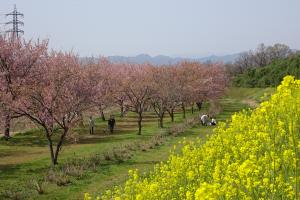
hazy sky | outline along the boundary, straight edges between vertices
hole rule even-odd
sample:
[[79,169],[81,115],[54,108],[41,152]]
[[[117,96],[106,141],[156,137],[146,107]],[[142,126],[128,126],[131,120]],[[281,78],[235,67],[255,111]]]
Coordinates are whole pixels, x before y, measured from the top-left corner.
[[[83,56],[114,55],[134,55],[144,53],[155,55],[161,54],[172,56],[202,56],[212,54],[229,54],[255,48],[260,43],[270,44],[277,43],[284,43],[293,48],[300,49],[300,0],[48,0],[0,0],[0,23],[8,20],[3,14],[11,11],[16,3],[19,11],[25,14],[24,23],[25,38],[49,38],[51,47],[57,50],[73,50]],[[0,25],[2,31],[7,27]]]

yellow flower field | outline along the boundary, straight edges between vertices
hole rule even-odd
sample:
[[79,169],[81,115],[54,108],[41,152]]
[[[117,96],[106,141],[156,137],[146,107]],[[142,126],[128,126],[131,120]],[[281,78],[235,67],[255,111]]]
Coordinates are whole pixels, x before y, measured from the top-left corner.
[[[112,199],[119,200],[135,199],[139,200],[180,199],[300,199],[300,165],[299,161],[300,153],[300,80],[294,80],[292,76],[287,76],[269,101],[261,103],[259,107],[252,111],[246,111],[233,115],[230,124],[221,124],[214,130],[214,134],[203,145],[200,141],[185,144],[180,155],[176,154],[171,155],[166,163],[162,163],[156,166],[149,176],[143,177],[136,171],[129,171],[130,178],[126,182],[124,186],[115,187],[113,191],[108,191],[96,199]],[[85,200],[95,198],[86,193]]]

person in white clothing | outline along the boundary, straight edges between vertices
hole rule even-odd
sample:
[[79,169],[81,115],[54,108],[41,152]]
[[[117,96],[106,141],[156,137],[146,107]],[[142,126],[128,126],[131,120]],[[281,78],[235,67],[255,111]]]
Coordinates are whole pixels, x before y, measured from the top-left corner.
[[200,119],[201,123],[203,126],[207,126],[208,122],[208,115],[205,114],[201,116]]

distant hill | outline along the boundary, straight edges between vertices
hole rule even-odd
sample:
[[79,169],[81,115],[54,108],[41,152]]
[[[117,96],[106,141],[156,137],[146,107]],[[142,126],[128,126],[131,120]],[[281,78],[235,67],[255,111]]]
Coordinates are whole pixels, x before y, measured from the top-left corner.
[[[179,63],[179,62],[187,60],[188,61],[196,61],[205,63],[210,62],[216,62],[231,63],[241,54],[235,54],[220,56],[216,56],[214,55],[206,57],[198,58],[190,58],[176,57],[172,57],[161,55],[155,56],[153,57],[147,54],[140,54],[140,55],[128,57],[124,56],[108,56],[107,59],[113,63],[134,63],[138,64],[149,63],[156,65],[173,64]],[[85,63],[88,62],[93,62],[97,61],[97,58],[85,57],[81,57],[81,61]]]
[[116,63],[134,63],[138,64],[149,63],[157,65],[170,64],[174,64],[187,59],[181,58],[174,58],[166,56],[160,55],[152,57],[146,54],[141,54],[139,55],[130,57],[120,56],[109,56],[107,57],[111,62]]
[[131,63],[136,63],[140,64],[145,63],[149,63],[157,65],[171,64],[175,64],[182,61],[186,60],[190,61],[211,62],[219,62],[230,63],[234,61],[239,55],[240,54],[236,54],[221,56],[214,56],[216,55],[206,57],[193,59],[193,58],[173,57],[166,56],[162,55],[154,56],[155,57],[150,56],[147,54],[141,54],[139,55],[130,57],[120,56],[110,56],[106,57],[112,62],[115,63],[120,63],[124,62]]
[[240,53],[235,53],[237,54],[233,54],[221,56],[216,56],[214,55],[197,59],[196,60],[203,62],[216,62],[231,63],[235,61],[240,55]]
[[264,67],[252,68],[248,69],[243,73],[236,76],[233,80],[233,84],[234,86],[243,87],[273,87],[279,85],[285,75],[292,75],[296,77],[298,80],[300,77],[300,54],[295,54],[297,55],[291,56],[288,58],[277,60],[272,63],[271,64]]

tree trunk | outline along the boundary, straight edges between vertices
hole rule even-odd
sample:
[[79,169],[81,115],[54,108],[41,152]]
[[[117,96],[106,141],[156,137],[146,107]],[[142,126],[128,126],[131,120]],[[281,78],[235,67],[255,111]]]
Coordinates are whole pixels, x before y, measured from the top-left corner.
[[191,110],[192,114],[194,114],[194,104],[193,102]]
[[124,107],[123,102],[120,107],[121,108],[120,112],[120,116],[121,118],[124,117]]
[[101,121],[105,121],[105,117],[102,107],[100,105],[99,109],[100,113],[100,118],[103,120]]
[[185,106],[182,102],[181,108],[182,106],[183,114],[183,119],[187,118],[186,117],[186,113]]
[[174,122],[174,109],[172,109],[168,111],[169,115],[171,118],[171,122]]
[[142,113],[138,113],[138,135],[141,135],[142,123]]
[[160,128],[163,128],[163,120],[165,112],[161,112],[159,116],[159,122]]
[[83,115],[81,111],[79,114],[79,126],[81,127],[85,126],[84,125]]
[[159,119],[159,124],[160,128],[163,128],[163,116],[160,116]]
[[68,128],[65,128],[63,134],[62,134],[58,143],[56,149],[54,157],[54,161],[53,163],[54,165],[58,164],[58,156],[60,151],[66,135],[67,135],[68,131]]
[[7,114],[5,117],[5,127],[3,128],[5,128],[4,132],[4,136],[7,141],[10,137],[10,132],[11,118],[10,114]]
[[56,165],[57,164],[57,160],[55,158],[54,153],[52,140],[49,132],[48,131],[47,129],[46,131],[46,135],[48,142],[49,149],[50,151],[51,161],[53,165]]
[[106,120],[105,117],[105,116],[103,111],[100,112],[100,116],[103,122],[104,121]]

